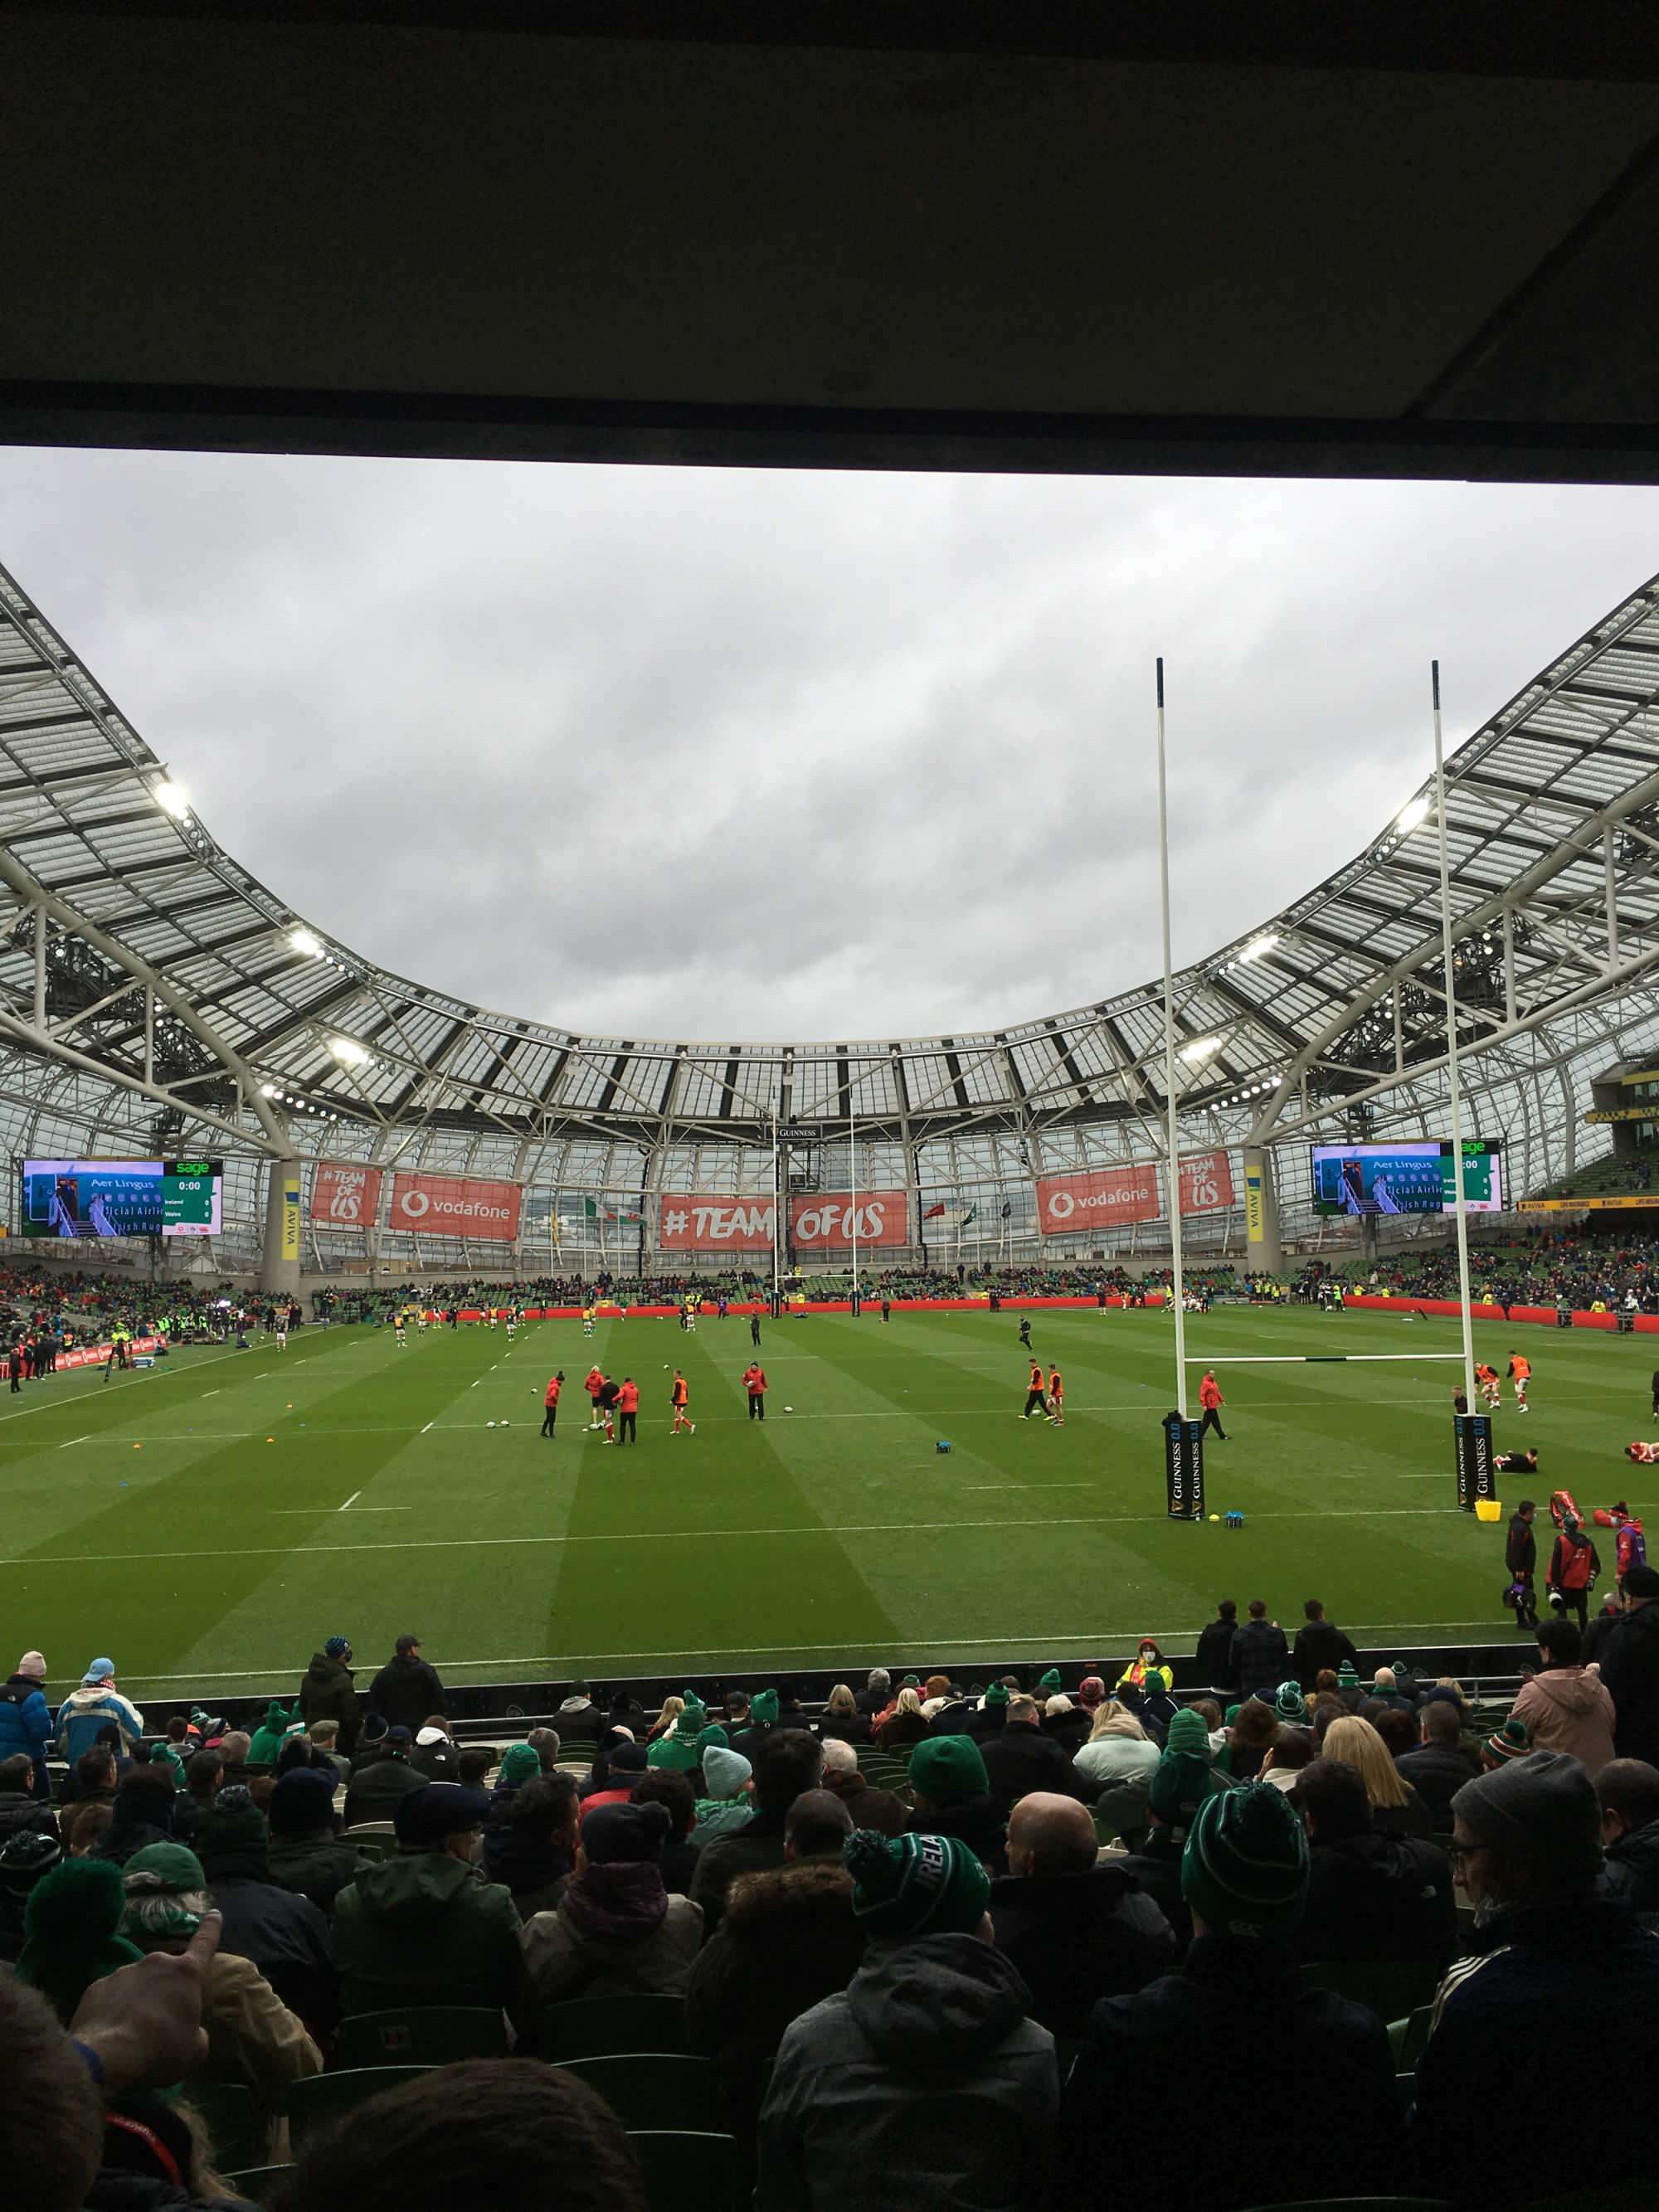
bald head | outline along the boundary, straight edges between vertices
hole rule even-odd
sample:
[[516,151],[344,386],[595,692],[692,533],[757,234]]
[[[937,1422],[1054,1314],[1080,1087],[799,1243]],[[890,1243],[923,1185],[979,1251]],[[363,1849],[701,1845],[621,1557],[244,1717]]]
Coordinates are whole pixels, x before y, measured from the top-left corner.
[[1095,1865],[1098,1844],[1091,1813],[1076,1800],[1054,1793],[1036,1792],[1020,1799],[1011,1812],[1007,1832],[1007,1856],[1011,1873],[1018,1876],[1045,1876],[1085,1872]]

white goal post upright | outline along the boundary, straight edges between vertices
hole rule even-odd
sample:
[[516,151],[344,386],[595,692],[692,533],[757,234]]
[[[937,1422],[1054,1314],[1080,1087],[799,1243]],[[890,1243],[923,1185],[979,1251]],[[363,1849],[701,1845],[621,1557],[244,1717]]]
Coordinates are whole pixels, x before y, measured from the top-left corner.
[[1174,1308],[1176,1407],[1183,1422],[1187,1418],[1184,1291],[1178,1154],[1177,1109],[1172,973],[1165,735],[1164,665],[1161,654],[1156,660],[1157,744],[1164,980],[1164,1064],[1167,1121],[1166,1176],[1172,1252],[1172,1294]]
[[1466,1404],[1472,1413],[1476,1407],[1462,1132],[1459,1048],[1457,1035],[1453,931],[1449,896],[1449,870],[1439,662],[1431,660],[1431,690],[1434,740],[1436,809],[1443,952],[1448,1074],[1454,1178],[1454,1215],[1457,1248]]
[[852,1258],[852,1304],[855,1318],[859,1311],[858,1200],[858,1187],[854,1116],[849,1089],[848,1109],[849,1182],[849,1212]]

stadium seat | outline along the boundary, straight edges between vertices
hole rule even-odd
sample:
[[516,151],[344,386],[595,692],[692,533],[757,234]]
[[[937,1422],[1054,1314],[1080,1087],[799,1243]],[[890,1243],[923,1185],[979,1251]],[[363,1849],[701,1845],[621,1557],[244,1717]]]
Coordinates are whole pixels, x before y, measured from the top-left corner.
[[1427,2044],[1433,2007],[1425,2005],[1415,2008],[1408,2016],[1391,2022],[1389,2028],[1391,2049],[1397,2069],[1404,2069],[1413,2068]]
[[434,2006],[386,2009],[346,2017],[339,2027],[335,2046],[335,2064],[343,2069],[399,2065],[440,2065],[467,2058],[505,2057],[509,2050],[505,2024],[501,2012],[485,2008]]
[[296,2148],[308,2132],[332,2123],[375,2095],[422,2076],[433,2069],[421,2064],[364,2067],[322,2074],[295,2083],[289,2092],[288,2112],[291,2136]]
[[223,2175],[227,2185],[236,2197],[258,2205],[268,2203],[293,2170],[292,2165],[262,2166]]
[[704,2133],[714,2108],[716,2072],[711,2060],[680,2054],[655,2052],[608,2056],[557,2062],[603,2098],[627,2129],[638,2128]]
[[543,2057],[553,2062],[646,2052],[683,2054],[686,2051],[685,1999],[674,1995],[629,1995],[560,2002],[544,2008],[540,2017],[538,2042]]
[[267,2125],[250,2089],[240,2083],[196,2081],[189,2084],[187,2095],[207,2124],[213,2148],[213,2161],[221,2169],[247,2165],[268,2156]]
[[1404,2018],[1431,2003],[1443,1973],[1439,1962],[1391,1960],[1318,1962],[1304,1965],[1300,1972],[1304,1986],[1323,1989],[1370,2008],[1385,2023]]
[[750,2192],[738,2143],[731,2135],[687,2130],[648,2130],[629,2132],[629,2140],[643,2172],[647,2198],[652,2212],[741,2212]]

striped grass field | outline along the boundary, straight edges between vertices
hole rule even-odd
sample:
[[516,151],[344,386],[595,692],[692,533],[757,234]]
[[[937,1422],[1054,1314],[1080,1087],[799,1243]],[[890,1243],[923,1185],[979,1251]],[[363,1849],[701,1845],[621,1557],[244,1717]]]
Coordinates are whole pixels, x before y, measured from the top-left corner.
[[[1456,1348],[1455,1323],[1233,1308],[1192,1321],[1188,1349],[1218,1367],[1231,1441],[1207,1452],[1209,1506],[1243,1511],[1244,1529],[1171,1523],[1164,1516],[1159,1419],[1172,1401],[1173,1322],[1157,1310],[1035,1314],[1034,1346],[1066,1376],[1066,1427],[1018,1421],[1026,1372],[1014,1315],[815,1316],[763,1325],[769,1419],[750,1423],[739,1379],[750,1352],[747,1321],[706,1321],[689,1337],[672,1322],[526,1324],[514,1344],[480,1326],[414,1334],[400,1352],[390,1330],[303,1328],[289,1348],[182,1352],[145,1374],[58,1376],[0,1402],[0,1480],[7,1502],[0,1586],[13,1644],[45,1649],[57,1692],[104,1653],[137,1696],[201,1685],[288,1692],[329,1634],[349,1634],[366,1669],[407,1629],[455,1681],[949,1657],[966,1662],[1042,1650],[1063,1661],[1123,1657],[1141,1632],[1187,1651],[1218,1596],[1262,1597],[1291,1631],[1308,1595],[1367,1639],[1421,1643],[1513,1632],[1501,1606],[1503,1533],[1455,1510],[1449,1413],[1455,1369],[1421,1357]],[[1622,1459],[1626,1442],[1656,1431],[1648,1413],[1655,1348],[1641,1338],[1481,1326],[1476,1350],[1501,1370],[1516,1340],[1534,1363],[1534,1413],[1518,1419],[1506,1391],[1498,1448],[1539,1448],[1538,1498],[1565,1482],[1586,1510],[1621,1495],[1654,1504],[1655,1475]],[[581,1379],[592,1356],[641,1385],[641,1443],[627,1449],[587,1437]],[[670,1439],[666,1392],[672,1362],[686,1370],[697,1432]],[[1230,1360],[1334,1352],[1413,1354],[1385,1364],[1244,1364]],[[556,1365],[568,1376],[556,1443],[539,1438],[543,1384]]]

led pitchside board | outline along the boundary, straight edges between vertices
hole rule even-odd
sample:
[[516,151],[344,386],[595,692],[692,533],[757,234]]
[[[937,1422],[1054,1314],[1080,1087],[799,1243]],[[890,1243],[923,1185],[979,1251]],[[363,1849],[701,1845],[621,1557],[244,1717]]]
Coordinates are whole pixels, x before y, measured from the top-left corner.
[[[1449,1139],[1384,1144],[1316,1145],[1310,1147],[1312,1203],[1316,1214],[1376,1218],[1383,1215],[1448,1213],[1455,1210],[1454,1147]],[[1464,1200],[1468,1211],[1501,1212],[1504,1206],[1501,1167],[1502,1144],[1498,1141],[1474,1139],[1462,1141]]]
[[223,1159],[126,1160],[28,1159],[22,1161],[19,1233],[27,1238],[210,1236],[222,1232]]

